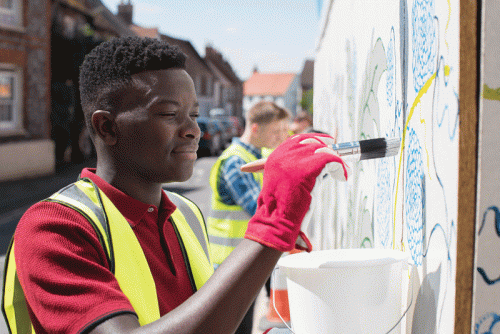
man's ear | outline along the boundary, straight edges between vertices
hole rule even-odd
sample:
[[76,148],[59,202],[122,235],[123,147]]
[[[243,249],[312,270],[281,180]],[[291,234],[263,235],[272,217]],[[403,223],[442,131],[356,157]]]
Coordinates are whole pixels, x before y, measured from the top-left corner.
[[114,116],[111,112],[103,110],[96,110],[92,115],[92,120],[91,118],[93,128],[97,137],[99,137],[105,144],[110,145],[115,145],[117,140],[117,130]]
[[253,134],[257,134],[259,129],[259,124],[257,123],[252,123],[250,127],[251,131]]

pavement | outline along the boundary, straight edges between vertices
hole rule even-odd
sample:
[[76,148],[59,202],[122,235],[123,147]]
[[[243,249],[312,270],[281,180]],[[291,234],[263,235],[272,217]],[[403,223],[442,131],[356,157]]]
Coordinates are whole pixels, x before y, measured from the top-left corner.
[[[3,277],[5,254],[18,221],[26,210],[32,205],[48,197],[63,187],[77,180],[79,174],[84,167],[95,167],[96,161],[92,159],[79,164],[71,164],[60,169],[57,174],[53,175],[15,181],[0,182],[0,277]],[[166,189],[180,193],[197,203],[205,217],[208,212],[209,204],[207,200],[208,180],[210,168],[215,161],[215,157],[205,157],[197,160],[193,175],[188,181],[181,183],[172,183],[165,186]],[[254,324],[252,334],[262,334],[263,330],[258,328],[259,321],[266,314],[269,301],[263,288],[257,297],[254,312]],[[0,334],[9,334],[4,318],[0,315]],[[4,284],[2,279],[0,284]]]

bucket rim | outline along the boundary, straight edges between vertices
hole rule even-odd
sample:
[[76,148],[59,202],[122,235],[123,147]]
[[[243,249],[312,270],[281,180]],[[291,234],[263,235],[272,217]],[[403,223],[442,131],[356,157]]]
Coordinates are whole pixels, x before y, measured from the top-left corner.
[[407,263],[410,254],[401,251],[390,249],[364,248],[353,248],[349,249],[340,249],[313,251],[309,253],[304,252],[288,255],[281,258],[277,263],[278,267],[293,269],[319,269],[324,270],[338,268],[355,268],[379,266],[392,264],[400,262]]

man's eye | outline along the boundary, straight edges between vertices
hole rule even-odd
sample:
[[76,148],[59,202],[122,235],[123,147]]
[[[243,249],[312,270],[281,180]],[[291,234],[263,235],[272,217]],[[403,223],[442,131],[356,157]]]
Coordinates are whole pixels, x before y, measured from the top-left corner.
[[200,117],[200,114],[198,113],[194,113],[190,115],[192,116],[190,117],[196,118]]

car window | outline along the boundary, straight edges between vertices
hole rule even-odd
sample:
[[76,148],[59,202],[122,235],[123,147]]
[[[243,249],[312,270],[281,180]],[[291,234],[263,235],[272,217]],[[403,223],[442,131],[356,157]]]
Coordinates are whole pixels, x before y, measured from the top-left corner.
[[198,125],[201,131],[205,132],[207,128],[207,124],[203,122],[198,122]]

